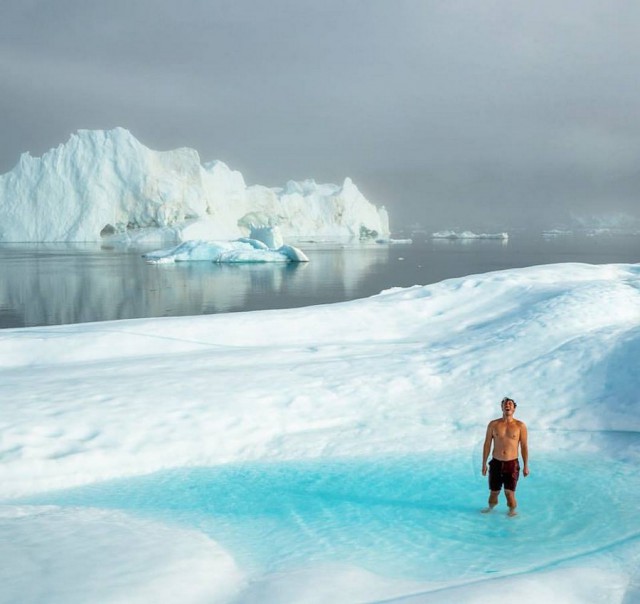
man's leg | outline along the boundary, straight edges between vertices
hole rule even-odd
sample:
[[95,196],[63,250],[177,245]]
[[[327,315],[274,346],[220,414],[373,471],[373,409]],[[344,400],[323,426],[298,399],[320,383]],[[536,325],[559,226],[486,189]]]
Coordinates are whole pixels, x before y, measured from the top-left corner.
[[488,507],[483,509],[481,513],[487,513],[491,511],[498,503],[498,498],[500,491],[490,491],[490,494],[488,502]]
[[511,490],[505,489],[505,494],[507,501],[509,509],[508,516],[514,516],[517,514],[516,510],[517,506],[517,502],[515,496],[515,491]]

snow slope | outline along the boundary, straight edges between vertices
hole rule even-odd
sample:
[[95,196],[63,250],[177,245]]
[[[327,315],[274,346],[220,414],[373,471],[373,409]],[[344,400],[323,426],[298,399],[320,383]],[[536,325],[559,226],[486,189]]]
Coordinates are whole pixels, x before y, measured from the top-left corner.
[[[640,559],[640,534],[633,503],[640,493],[636,469],[640,458],[640,371],[640,265],[561,264],[476,275],[424,287],[390,290],[372,298],[327,306],[200,317],[124,321],[0,331],[0,479],[3,501],[0,517],[3,601],[24,601],[23,590],[39,585],[65,603],[86,601],[81,590],[68,594],[68,584],[80,583],[94,601],[112,602],[128,593],[167,603],[199,573],[211,573],[206,594],[188,590],[183,601],[273,602],[372,601],[390,598],[408,602],[483,602],[488,592],[495,602],[632,602],[640,593],[637,570]],[[383,459],[399,455],[445,455],[456,469],[458,487],[444,493],[450,514],[430,508],[433,519],[455,527],[442,542],[451,552],[471,547],[480,529],[490,550],[457,570],[465,575],[413,580],[368,571],[365,562],[324,566],[308,558],[307,563],[267,575],[255,570],[231,546],[220,547],[198,533],[168,522],[154,537],[137,540],[142,517],[124,512],[114,517],[121,529],[113,533],[82,503],[57,507],[20,503],[13,498],[37,495],[45,501],[48,491],[161,470],[242,462]],[[522,480],[521,520],[481,520],[478,510],[486,501],[486,485],[479,474],[481,445],[487,421],[499,414],[499,401],[506,393],[518,401],[518,416],[529,426],[532,476]],[[98,550],[118,549],[120,557],[111,574],[97,570],[78,563],[89,538]],[[401,482],[393,482],[397,508],[372,499],[373,515],[385,512],[399,524],[402,513],[419,514],[422,506],[402,497]],[[304,535],[315,529],[301,514],[316,508],[269,508],[269,522],[292,509],[290,520]],[[479,566],[512,557],[517,567],[510,573]],[[278,542],[271,523],[254,548]],[[593,476],[588,461],[574,466],[576,457],[587,455],[599,460]],[[429,521],[408,536],[421,541],[429,536]],[[534,547],[542,547],[539,561],[526,562]],[[433,552],[435,568],[450,556]],[[602,486],[606,463],[616,469]],[[128,526],[131,548],[121,552]],[[166,551],[146,559],[161,543]],[[185,577],[168,569],[190,568]],[[570,489],[572,467],[580,468]]]
[[247,187],[242,175],[218,160],[202,164],[197,151],[187,148],[164,152],[149,150],[124,128],[118,128],[108,131],[80,130],[66,143],[35,159],[26,152],[12,171],[0,177],[0,242],[61,242],[97,241],[106,236],[135,240],[141,235],[145,241],[178,242],[190,239],[222,239],[248,235],[252,226],[278,226],[285,237],[320,236],[336,238],[359,237],[361,233],[372,231],[384,235],[389,233],[387,212],[370,204],[348,177],[342,185],[317,184],[312,180],[289,182],[282,188],[269,188],[258,185]]

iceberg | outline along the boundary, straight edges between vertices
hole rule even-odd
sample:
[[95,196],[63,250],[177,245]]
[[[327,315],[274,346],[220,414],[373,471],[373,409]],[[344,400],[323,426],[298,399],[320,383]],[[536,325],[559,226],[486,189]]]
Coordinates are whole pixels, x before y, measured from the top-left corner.
[[[388,601],[429,603],[498,601],[635,602],[640,596],[640,538],[638,532],[640,393],[640,266],[573,264],[531,267],[452,279],[428,286],[390,289],[370,298],[325,306],[219,315],[119,321],[0,331],[0,551],[3,603],[42,599],[60,602],[321,602]],[[479,469],[486,423],[497,415],[505,393],[518,401],[518,415],[529,427],[531,475],[518,483],[519,517],[509,519],[502,499],[499,513],[481,515],[488,489]]]
[[384,208],[377,208],[364,197],[349,177],[341,185],[317,184],[314,180],[290,181],[282,188],[271,188],[259,185],[247,186],[241,173],[231,169],[221,161],[201,162],[197,151],[187,148],[161,152],[144,147],[127,129],[117,128],[112,130],[81,130],[71,136],[68,142],[36,158],[27,153],[23,154],[14,169],[0,177],[0,242],[89,242],[107,239],[132,243],[175,243],[198,239],[231,239],[250,235],[252,228],[278,226],[286,239],[319,236],[336,239],[385,236],[389,233],[388,214]]

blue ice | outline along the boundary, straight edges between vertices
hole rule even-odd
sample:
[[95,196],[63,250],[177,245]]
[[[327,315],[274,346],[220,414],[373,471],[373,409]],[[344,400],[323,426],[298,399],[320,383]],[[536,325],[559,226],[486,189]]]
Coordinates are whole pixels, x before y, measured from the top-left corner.
[[634,464],[592,456],[546,457],[531,460],[531,476],[520,479],[517,492],[520,514],[508,519],[503,497],[497,510],[487,515],[479,513],[487,498],[486,480],[479,473],[480,459],[423,455],[398,458],[238,464],[207,468],[181,468],[130,479],[121,479],[30,498],[29,503],[115,508],[169,522],[198,528],[226,548],[243,567],[256,573],[285,571],[328,563],[353,564],[379,574],[418,580],[462,583],[486,577],[539,570],[582,555],[605,551],[640,538],[637,511],[640,489]]

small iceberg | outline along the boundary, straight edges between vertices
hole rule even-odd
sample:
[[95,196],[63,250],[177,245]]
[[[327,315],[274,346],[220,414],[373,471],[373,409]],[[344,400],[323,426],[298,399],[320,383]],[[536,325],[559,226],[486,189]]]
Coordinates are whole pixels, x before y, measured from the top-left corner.
[[432,239],[448,239],[452,240],[459,239],[485,239],[508,240],[509,236],[507,232],[495,233],[483,233],[477,234],[470,231],[466,231],[458,232],[449,230],[432,233]]
[[244,238],[233,241],[216,241],[194,240],[184,242],[175,247],[165,250],[153,251],[142,255],[146,262],[155,264],[179,262],[206,261],[217,263],[274,263],[297,262],[309,262],[308,257],[298,248],[288,245],[282,245],[276,249],[271,249],[264,243],[255,239]]

